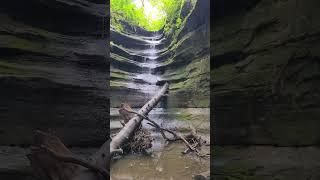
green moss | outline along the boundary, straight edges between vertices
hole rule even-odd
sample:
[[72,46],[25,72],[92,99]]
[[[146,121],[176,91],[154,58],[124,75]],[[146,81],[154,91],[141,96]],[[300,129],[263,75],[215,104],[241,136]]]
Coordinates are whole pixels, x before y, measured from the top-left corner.
[[119,69],[111,68],[111,72],[120,74],[128,76],[129,74],[130,76],[130,73]]
[[198,76],[206,75],[209,79],[210,65],[210,61],[209,56],[206,56],[206,57],[195,59],[189,64],[188,65],[184,67],[179,69],[175,69],[174,71],[170,71],[162,77],[169,81],[173,80],[184,79],[182,78],[191,79],[195,79],[200,77]]
[[24,39],[18,38],[14,36],[6,35],[0,35],[1,43],[2,45],[3,43],[6,47],[7,48],[17,49],[29,51],[36,52],[41,52],[41,49],[45,48],[40,44],[39,43],[35,43],[35,42]]
[[127,80],[131,79],[128,73],[123,71],[117,70],[113,70],[115,69],[111,70],[111,75],[110,73],[111,78],[123,79]]
[[132,61],[124,57],[117,54],[111,53],[110,52],[110,57],[114,60],[121,62],[129,62]]
[[202,97],[198,99],[196,99],[193,101],[194,107],[210,107],[210,97],[208,96],[204,96],[206,97]]
[[[186,52],[193,52],[193,54],[196,54],[196,51],[204,49],[200,46],[203,45],[205,45],[205,43],[199,45],[195,47],[194,46],[190,46],[190,43],[192,43],[192,39],[193,37],[197,37],[197,30],[191,32],[189,32],[180,39],[178,41],[177,38],[178,34],[177,33],[176,37],[172,37],[172,41],[170,45],[164,49],[163,53],[166,53],[172,51],[178,52],[172,57],[163,62],[164,65],[168,65],[172,63],[176,60],[178,55],[183,53]],[[187,47],[182,47],[183,44],[187,44]],[[181,47],[181,50],[178,51],[178,48]],[[198,28],[201,29],[201,27]],[[174,42],[176,43],[173,43]]]
[[[196,6],[197,0],[192,0],[188,1],[191,3],[191,10],[190,10],[185,18],[181,19],[181,21],[179,20],[181,12],[181,10],[183,7],[182,5],[179,13],[179,17],[178,15],[177,17],[172,19],[171,22],[167,23],[167,24],[164,30],[165,36],[170,36],[171,33],[172,35],[171,40],[172,38],[172,40],[169,46],[170,47],[175,46],[177,43],[177,38],[181,32],[183,30],[186,23],[189,18],[194,10]],[[174,26],[174,24],[179,24],[179,26]],[[172,28],[175,27],[177,28]]]
[[25,69],[21,67],[18,67],[16,64],[8,62],[8,60],[0,59],[0,75],[32,75],[32,71],[30,70]]
[[111,80],[110,83],[110,87],[126,87],[124,83],[120,82],[114,81]]
[[179,120],[183,121],[187,121],[194,120],[193,115],[192,114],[188,114],[185,113],[178,115],[175,117]]
[[210,103],[210,67],[209,56],[198,59],[196,59],[185,67],[167,72],[163,77],[167,81],[170,83],[170,93],[174,94],[185,93],[191,94],[188,99],[190,107],[209,107]]
[[179,113],[174,114],[172,115],[174,119],[176,119],[182,121],[193,121],[195,122],[202,121],[204,117],[204,115],[194,114],[193,111],[189,111],[189,109],[178,109]]
[[273,49],[267,52],[251,55],[235,64],[230,64],[224,65],[211,71],[211,82],[216,85],[215,90],[224,89],[241,89],[249,87],[257,87],[270,86],[276,81],[278,76],[281,71],[283,66],[288,62],[292,53],[290,49],[289,50],[285,47],[280,49]]

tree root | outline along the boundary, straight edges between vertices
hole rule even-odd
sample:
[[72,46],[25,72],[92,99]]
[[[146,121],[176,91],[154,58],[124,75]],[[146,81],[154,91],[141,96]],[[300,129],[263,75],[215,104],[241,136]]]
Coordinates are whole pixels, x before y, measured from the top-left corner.
[[[207,140],[203,140],[205,139],[198,135],[197,136],[196,129],[192,127],[191,128],[191,133],[188,134],[184,136],[171,130],[164,128],[163,128],[158,124],[147,116],[142,115],[136,112],[132,111],[132,113],[134,113],[148,121],[147,125],[148,124],[159,130],[163,138],[168,141],[171,142],[179,140],[183,141],[187,148],[186,150],[181,153],[186,154],[188,154],[190,152],[194,152],[200,157],[205,157],[208,155],[206,154],[201,154],[200,150],[202,145],[207,143]],[[141,137],[137,137],[135,136],[137,138],[133,138],[136,140],[131,143],[135,146],[138,146],[135,144],[140,142],[139,141],[138,139]],[[170,133],[174,137],[173,139],[169,138],[168,137],[165,133],[165,132]],[[144,138],[142,138],[142,141],[144,141]],[[142,146],[144,146],[144,143],[142,143]]]

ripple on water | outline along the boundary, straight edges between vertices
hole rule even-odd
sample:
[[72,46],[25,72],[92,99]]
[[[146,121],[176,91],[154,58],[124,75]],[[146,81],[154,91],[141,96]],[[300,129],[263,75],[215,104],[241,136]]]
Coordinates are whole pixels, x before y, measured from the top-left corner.
[[210,166],[209,159],[204,159],[200,160],[198,157],[190,155],[182,155],[181,153],[184,149],[184,145],[177,143],[173,143],[168,146],[162,151],[154,152],[151,156],[137,155],[126,155],[126,157],[118,160],[112,164],[111,171],[111,176],[113,180],[126,180],[130,179],[139,180],[145,179],[146,180],[180,180],[182,179],[187,180],[191,180],[193,175],[201,173],[209,170]]

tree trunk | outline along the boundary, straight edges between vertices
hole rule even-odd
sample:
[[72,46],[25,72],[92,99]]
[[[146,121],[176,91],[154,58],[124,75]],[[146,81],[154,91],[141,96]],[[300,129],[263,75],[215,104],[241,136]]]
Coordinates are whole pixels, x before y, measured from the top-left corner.
[[[36,176],[43,180],[103,180],[108,179],[110,174],[108,173],[110,158],[111,160],[113,154],[119,151],[120,146],[125,142],[139,125],[144,117],[136,116],[129,120],[128,122],[122,130],[115,136],[110,143],[110,139],[105,142],[98,151],[87,159],[82,159],[76,156],[62,143],[58,137],[39,131],[36,132],[35,139],[35,145],[31,147],[31,153],[27,155],[28,158]],[[139,113],[146,116],[165,94],[168,88],[167,82],[158,93],[146,104],[140,109]]]
[[[110,144],[110,151],[111,157],[117,152],[119,152],[119,149],[124,142],[129,139],[129,138],[137,127],[139,127],[140,124],[143,119],[144,118],[138,115],[129,120],[128,122],[115,137],[114,136]],[[147,116],[150,111],[157,105],[161,98],[162,97],[164,96],[167,91],[169,86],[167,82],[156,95],[152,97],[152,99],[143,106],[138,112],[140,114],[144,116]]]

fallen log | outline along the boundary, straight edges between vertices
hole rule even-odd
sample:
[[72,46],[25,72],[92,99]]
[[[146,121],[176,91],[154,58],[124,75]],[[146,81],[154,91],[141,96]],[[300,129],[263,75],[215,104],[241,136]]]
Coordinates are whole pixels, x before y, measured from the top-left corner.
[[[45,180],[101,180],[108,179],[110,174],[107,170],[109,167],[110,160],[115,153],[121,153],[122,151],[120,147],[130,136],[139,125],[144,118],[140,116],[134,116],[112,140],[108,139],[95,154],[86,159],[82,159],[76,156],[63,144],[59,138],[53,135],[39,131],[36,132],[35,139],[35,145],[31,147],[31,151],[27,156],[34,171],[36,176],[40,179]],[[140,109],[139,113],[145,116],[154,108],[168,89],[168,84],[166,83],[156,95],[146,104]]]
[[[168,129],[163,128],[154,121],[152,120],[147,116],[141,114],[132,110],[128,111],[139,116],[148,121],[148,124],[154,127],[158,130],[159,130],[161,134],[164,139],[170,142],[178,140],[182,140],[185,144],[187,147],[187,149],[182,153],[186,154],[191,151],[192,151],[196,152],[199,157],[203,157],[208,156],[205,154],[201,154],[197,147],[201,147],[203,145],[201,144],[207,143],[201,136],[197,135],[196,129],[192,126],[191,127],[191,133],[186,135],[185,137],[183,136],[179,133],[177,133]],[[168,138],[165,133],[166,132],[167,132],[173,135],[175,137],[172,139]],[[192,146],[188,141],[190,141],[194,144]],[[142,141],[145,138],[141,138]]]
[[139,115],[134,116],[133,118],[129,120],[117,135],[113,137],[113,138],[110,144],[110,153],[111,157],[115,155],[117,152],[121,152],[121,145],[128,140],[133,133],[140,125],[143,119],[145,118],[141,117],[144,116],[147,116],[150,111],[157,105],[160,100],[165,94],[167,91],[169,86],[167,82],[156,95],[151,98],[138,112],[139,114],[143,115],[139,117]]

